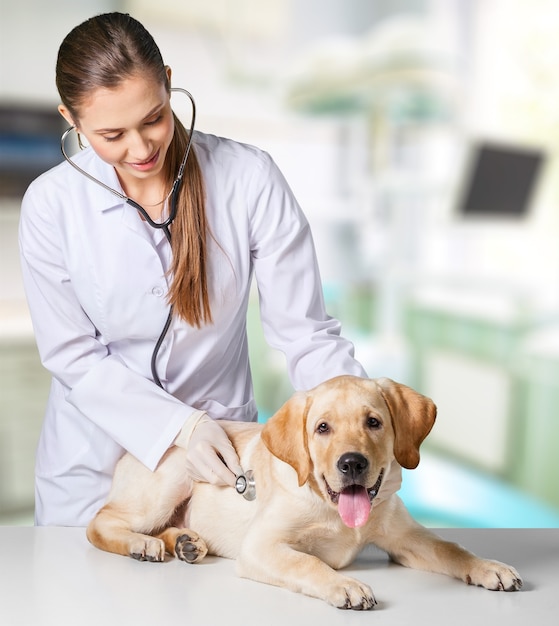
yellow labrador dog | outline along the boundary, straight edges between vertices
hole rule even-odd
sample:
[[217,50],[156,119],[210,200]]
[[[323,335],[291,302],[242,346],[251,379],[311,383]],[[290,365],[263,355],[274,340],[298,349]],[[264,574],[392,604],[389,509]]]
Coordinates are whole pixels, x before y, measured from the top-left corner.
[[407,387],[387,379],[363,379],[345,375],[326,382],[309,391],[296,393],[266,424],[221,422],[239,454],[242,467],[253,469],[257,494],[255,501],[247,501],[232,488],[192,482],[184,473],[185,450],[174,446],[168,451],[156,471],[152,473],[128,453],[117,466],[109,499],[87,528],[88,539],[98,548],[143,560],[162,561],[167,553],[194,564],[208,553],[234,559],[240,576],[280,586],[318,598],[340,608],[363,610],[375,607],[376,601],[370,587],[338,571],[348,565],[366,545],[372,543],[388,553],[393,560],[405,566],[441,573],[494,590],[518,590],[523,583],[515,569],[502,563],[479,558],[458,545],[444,541],[412,519],[398,495],[389,491],[382,498],[383,481],[395,462],[406,468],[415,468],[419,461],[419,447],[435,423],[436,409],[432,401]]

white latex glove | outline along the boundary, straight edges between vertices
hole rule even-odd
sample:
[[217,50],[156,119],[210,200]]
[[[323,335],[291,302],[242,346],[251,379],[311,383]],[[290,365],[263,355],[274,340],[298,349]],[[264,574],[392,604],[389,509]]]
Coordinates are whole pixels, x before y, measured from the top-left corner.
[[217,485],[235,486],[237,476],[243,473],[238,456],[223,428],[203,411],[196,411],[187,421],[181,430],[174,443],[187,451],[186,470],[193,479],[199,482],[206,482]]

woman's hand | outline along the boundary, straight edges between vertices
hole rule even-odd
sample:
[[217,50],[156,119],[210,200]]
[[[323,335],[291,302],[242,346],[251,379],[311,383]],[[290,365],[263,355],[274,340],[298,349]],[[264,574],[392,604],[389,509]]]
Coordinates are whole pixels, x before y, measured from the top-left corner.
[[238,456],[226,433],[217,421],[212,420],[205,412],[197,412],[188,421],[175,441],[175,445],[182,447],[187,451],[186,470],[194,480],[219,485],[235,486],[236,476],[242,474],[242,470]]

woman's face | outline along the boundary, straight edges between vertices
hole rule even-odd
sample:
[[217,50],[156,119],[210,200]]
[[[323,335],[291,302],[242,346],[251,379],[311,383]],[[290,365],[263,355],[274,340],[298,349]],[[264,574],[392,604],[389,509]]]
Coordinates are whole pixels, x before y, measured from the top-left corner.
[[63,104],[59,108],[60,112],[70,124],[75,124],[78,131],[83,135],[100,158],[115,168],[125,192],[129,193],[145,180],[155,180],[160,181],[164,179],[163,164],[174,133],[174,125],[169,95],[164,85],[147,77],[137,76],[126,79],[115,88],[98,88],[90,93],[79,108],[79,120],[73,120]]

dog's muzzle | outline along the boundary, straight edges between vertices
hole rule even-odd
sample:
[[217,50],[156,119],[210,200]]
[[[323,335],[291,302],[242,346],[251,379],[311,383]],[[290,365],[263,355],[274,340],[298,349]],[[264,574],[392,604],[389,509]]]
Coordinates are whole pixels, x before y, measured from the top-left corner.
[[345,525],[352,528],[356,528],[362,526],[367,522],[373,502],[379,491],[381,486],[384,474],[384,468],[382,468],[375,483],[372,487],[367,488],[360,484],[352,484],[345,487],[339,492],[333,491],[324,477],[328,494],[333,504],[337,505],[339,514]]

